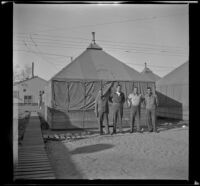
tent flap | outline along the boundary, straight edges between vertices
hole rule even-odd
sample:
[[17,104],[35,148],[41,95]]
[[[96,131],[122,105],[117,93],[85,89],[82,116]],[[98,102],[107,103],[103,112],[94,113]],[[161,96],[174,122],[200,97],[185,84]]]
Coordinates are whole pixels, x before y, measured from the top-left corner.
[[[106,94],[110,89],[113,93],[117,84],[120,84],[122,88],[122,92],[124,92],[126,99],[128,96],[132,91],[134,86],[138,87],[140,93],[141,91],[142,95],[144,95],[148,86],[152,87],[153,91],[155,91],[155,84],[153,83],[145,83],[139,82],[135,82],[127,81],[129,82],[121,81],[123,82],[118,81],[112,82],[114,81],[103,81],[83,82],[57,81],[53,81],[53,86],[52,90],[53,92],[53,96],[54,108],[63,111],[87,110],[91,110],[94,109],[94,105],[95,99],[100,89],[101,90],[102,88],[102,94]],[[123,107],[127,107],[126,103]]]

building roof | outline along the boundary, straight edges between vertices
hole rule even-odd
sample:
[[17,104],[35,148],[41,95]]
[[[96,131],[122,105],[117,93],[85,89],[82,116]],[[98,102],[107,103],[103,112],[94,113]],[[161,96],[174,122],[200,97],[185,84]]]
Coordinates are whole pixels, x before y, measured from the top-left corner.
[[144,77],[151,80],[155,82],[159,80],[161,77],[156,74],[152,72],[153,71],[149,69],[146,65],[146,62],[145,65],[144,69],[141,73]]
[[75,59],[68,65],[58,72],[55,76],[51,78],[51,80],[55,79],[76,80],[98,80],[117,81],[115,80],[122,81],[141,81],[145,82],[147,81],[152,82],[152,80],[149,80],[144,77],[137,71],[125,64],[109,54],[104,51],[103,50],[99,45],[95,43],[91,43],[84,52]]
[[189,61],[186,62],[172,71],[161,79],[156,82],[156,85],[160,86],[161,85],[173,85],[188,84],[189,82]]
[[36,76],[29,78],[18,82],[14,82],[13,85],[15,85],[23,83],[29,81],[33,79],[36,79],[37,78],[42,80],[46,82],[47,82],[47,81],[40,77]]

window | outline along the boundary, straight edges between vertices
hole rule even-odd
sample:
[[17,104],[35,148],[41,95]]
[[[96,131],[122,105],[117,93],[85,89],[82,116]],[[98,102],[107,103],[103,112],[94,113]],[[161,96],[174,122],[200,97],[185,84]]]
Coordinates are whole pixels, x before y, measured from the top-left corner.
[[27,104],[31,104],[33,100],[32,101],[32,96],[28,95],[25,95],[24,98],[24,103]]
[[19,98],[19,91],[13,91],[13,97],[15,98]]
[[26,92],[26,89],[23,89],[23,92]]

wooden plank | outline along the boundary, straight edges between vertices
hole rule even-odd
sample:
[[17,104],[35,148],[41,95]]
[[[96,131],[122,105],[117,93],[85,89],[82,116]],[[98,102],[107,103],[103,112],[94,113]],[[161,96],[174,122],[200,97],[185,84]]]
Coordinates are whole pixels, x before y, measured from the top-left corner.
[[53,175],[47,175],[42,177],[34,176],[16,176],[15,179],[55,179],[55,176]]
[[45,154],[34,154],[36,155],[32,154],[19,154],[21,158],[22,157],[49,157]]
[[35,155],[46,154],[46,152],[45,151],[41,149],[41,150],[37,152],[33,151],[28,151],[30,150],[23,152],[19,151],[19,154],[23,155],[24,154],[29,154],[27,155],[31,154]]
[[39,175],[41,174],[31,175],[14,175],[16,179],[24,179],[29,178],[30,179],[34,178],[37,179],[49,177],[54,177],[54,178],[56,177],[52,174],[54,173],[47,173],[49,174],[45,174]]
[[43,151],[39,152],[19,152],[19,155],[26,156],[26,155],[31,156],[31,155],[34,156],[32,155],[38,156],[42,156],[40,155],[47,156],[45,152]]
[[43,161],[41,160],[49,161],[49,159],[47,158],[30,158],[26,157],[28,158],[20,158],[19,161]]
[[33,149],[31,150],[36,149],[34,150],[43,148],[43,144],[40,144],[40,145],[32,147],[33,146],[28,146],[25,147],[23,146],[18,149]]
[[28,158],[24,159],[19,159],[20,162],[23,162],[21,161],[26,162],[40,162],[43,161],[41,162],[48,161],[50,160],[47,158],[41,158],[35,159],[37,158],[33,159],[35,158]]
[[43,154],[39,155],[34,155],[30,154],[32,155],[20,155],[20,158],[47,158],[48,160],[48,157],[47,156]]
[[29,179],[33,178],[37,179],[41,178],[45,179],[45,177],[48,178],[55,178],[55,176],[50,163],[48,157],[44,148],[44,144],[43,137],[40,126],[40,121],[38,116],[37,113],[33,113],[35,114],[30,113],[32,114],[30,118],[25,133],[22,145],[23,146],[19,148],[19,158],[18,165],[14,172],[15,176],[15,178],[24,179],[29,178]]
[[49,159],[19,159],[19,163],[21,162],[25,162],[29,163],[28,162],[30,163],[39,162],[37,163],[42,162],[49,162]]
[[19,152],[19,155],[23,156],[25,155],[32,156],[30,155],[37,156],[43,155],[47,156],[45,152]]
[[22,158],[29,158],[27,157],[34,158],[43,158],[41,157],[46,158],[47,158],[49,157],[45,154],[35,155],[29,154],[31,155],[25,154],[27,155],[18,155]]
[[50,169],[35,169],[33,170],[20,170],[16,171],[14,175],[28,175],[41,174],[42,171],[43,173],[44,174],[49,173],[47,174],[52,173],[54,172]]
[[31,169],[34,168],[32,169],[37,168],[42,168],[40,167],[45,168],[51,168],[52,169],[51,165],[50,164],[46,164],[42,165],[38,164],[39,165],[31,165],[33,166],[29,165],[26,165],[17,167],[15,170],[16,171],[20,170],[29,169],[29,168]]
[[34,174],[32,175],[39,174],[45,174],[49,173],[47,174],[52,173],[54,172],[51,170],[35,170],[33,171],[17,171],[13,174],[16,175],[27,175]]
[[13,175],[19,176],[17,175],[22,176],[30,175],[33,176],[31,175],[43,176],[47,176],[45,175],[49,176],[54,174],[53,173],[52,171],[34,171],[32,172],[15,172],[15,174]]
[[25,173],[30,174],[31,171],[33,174],[40,172],[42,173],[47,172],[53,172],[52,169],[46,168],[38,169],[40,168],[30,169],[31,168],[25,170],[25,169],[16,170],[15,173],[16,174],[20,173],[27,174]]
[[44,167],[51,167],[51,164],[47,163],[44,163],[40,164],[20,164],[17,168],[16,166],[15,170],[27,168],[32,167],[30,168]]
[[36,159],[37,158],[41,159],[39,158],[44,158],[48,159],[47,155],[43,155],[45,154],[41,155],[24,155],[20,156],[21,159],[26,158],[24,159],[29,158],[31,159],[32,158]]

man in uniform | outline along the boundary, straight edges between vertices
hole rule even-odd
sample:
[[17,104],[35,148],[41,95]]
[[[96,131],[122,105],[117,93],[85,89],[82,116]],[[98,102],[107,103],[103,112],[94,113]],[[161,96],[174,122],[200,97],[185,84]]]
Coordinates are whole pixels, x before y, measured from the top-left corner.
[[[144,98],[144,102],[146,109],[146,116],[147,124],[149,132],[158,132],[156,126],[156,110],[158,106],[158,102],[157,95],[152,93],[152,91],[150,87],[147,88],[147,93]],[[152,126],[153,124],[153,128]]]
[[125,101],[125,97],[123,92],[121,92],[121,86],[118,84],[116,88],[116,92],[112,93],[109,100],[111,101],[109,102],[112,102],[113,118],[113,133],[111,134],[115,134],[116,132],[116,125],[118,121],[119,124],[119,131],[122,132],[122,125],[123,109],[123,105]]
[[135,118],[137,116],[138,121],[136,126],[137,130],[137,132],[141,132],[140,127],[140,108],[142,99],[142,95],[138,93],[138,89],[139,88],[135,87],[134,86],[133,93],[129,94],[127,101],[129,106],[130,106],[130,133],[133,133],[134,132],[134,128]]
[[109,123],[108,119],[109,109],[108,103],[109,95],[109,91],[104,95],[103,96],[102,90],[99,90],[98,94],[95,100],[95,112],[96,116],[98,119],[99,127],[100,131],[100,135],[103,135],[103,126],[104,116],[106,120],[106,124],[105,126],[106,130],[106,134],[109,134]]

